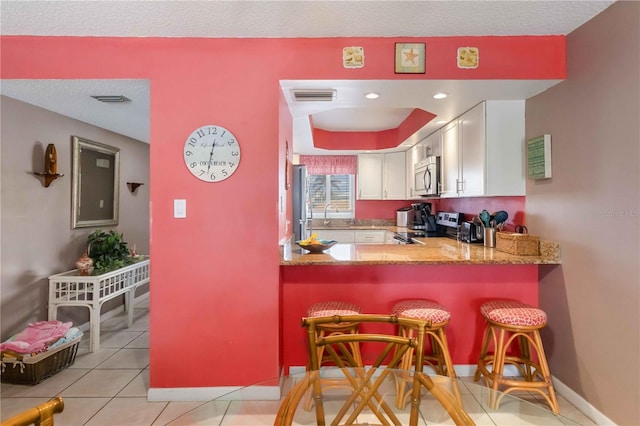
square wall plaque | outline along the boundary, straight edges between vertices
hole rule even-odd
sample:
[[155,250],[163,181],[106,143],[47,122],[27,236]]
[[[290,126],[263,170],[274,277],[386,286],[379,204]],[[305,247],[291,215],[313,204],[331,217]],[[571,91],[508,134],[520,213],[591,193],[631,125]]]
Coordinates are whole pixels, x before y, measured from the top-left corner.
[[425,74],[425,54],[426,50],[425,43],[395,43],[395,74],[414,73]]

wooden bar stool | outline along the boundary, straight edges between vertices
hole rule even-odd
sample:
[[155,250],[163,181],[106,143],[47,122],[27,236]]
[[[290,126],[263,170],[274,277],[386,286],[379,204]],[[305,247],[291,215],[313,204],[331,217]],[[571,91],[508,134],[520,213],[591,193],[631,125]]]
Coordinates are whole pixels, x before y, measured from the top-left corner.
[[[308,308],[307,317],[316,317],[353,315],[362,314],[361,308],[354,304],[342,301],[322,301],[314,304]],[[350,323],[342,323],[338,324],[324,324],[317,327],[319,334],[318,338],[331,335],[349,333],[354,334],[358,333],[358,325]],[[349,346],[357,367],[362,367],[362,360],[359,346],[352,342]],[[318,349],[318,358],[322,365],[324,348]]]
[[[436,374],[456,379],[456,376],[448,346],[445,329],[451,318],[450,312],[442,305],[432,300],[418,299],[411,299],[398,302],[392,307],[392,315],[402,318],[408,318],[426,321],[426,334],[429,338],[430,344],[430,351],[425,348],[424,365],[432,368]],[[399,409],[405,407],[411,391],[408,381],[397,377],[396,384],[396,404]],[[401,365],[402,370],[411,370],[412,366],[413,354],[411,348],[404,356]],[[401,326],[398,333],[404,337],[413,337],[415,330]],[[457,381],[453,380],[454,394],[460,400],[459,390],[457,386]]]
[[[311,318],[322,317],[327,317],[362,314],[362,309],[354,304],[342,301],[323,301],[314,304],[307,309],[307,317]],[[358,334],[358,324],[350,323],[339,323],[337,324],[317,324],[316,329],[318,337],[345,334]],[[363,365],[359,344],[351,341],[348,345],[351,356],[355,363],[354,367],[362,367]],[[324,388],[338,387],[350,387],[349,383],[343,379],[338,379],[326,378],[321,380],[321,383]],[[318,348],[318,359],[321,366],[324,361],[330,361],[330,356],[324,356],[325,346],[323,345]],[[308,412],[313,407],[313,400],[310,392],[306,399],[304,407]],[[348,365],[354,364],[346,357],[341,357],[345,364]]]
[[[490,403],[493,408],[497,408],[502,396],[516,390],[521,390],[537,392],[543,396],[553,412],[559,414],[559,408],[539,330],[546,326],[547,316],[543,310],[517,301],[505,300],[491,300],[481,305],[480,311],[486,322],[480,354],[478,360],[478,366],[474,375],[475,382],[483,375],[486,386],[494,390],[503,392],[500,397],[496,397],[496,393],[492,393]],[[516,366],[524,379],[504,378],[504,367],[508,364]],[[489,349],[493,342],[493,352]],[[515,346],[519,347],[519,353],[515,350]]]

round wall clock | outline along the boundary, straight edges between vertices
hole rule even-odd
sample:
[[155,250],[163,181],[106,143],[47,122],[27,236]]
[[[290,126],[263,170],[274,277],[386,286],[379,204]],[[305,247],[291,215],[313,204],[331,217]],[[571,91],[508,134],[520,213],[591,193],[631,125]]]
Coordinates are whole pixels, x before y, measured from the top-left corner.
[[219,182],[224,180],[231,176],[237,169],[240,161],[240,147],[238,142],[234,135],[227,129],[221,126],[215,125],[206,125],[196,129],[190,134],[185,143],[183,155],[185,163],[188,169],[195,177],[206,182]]

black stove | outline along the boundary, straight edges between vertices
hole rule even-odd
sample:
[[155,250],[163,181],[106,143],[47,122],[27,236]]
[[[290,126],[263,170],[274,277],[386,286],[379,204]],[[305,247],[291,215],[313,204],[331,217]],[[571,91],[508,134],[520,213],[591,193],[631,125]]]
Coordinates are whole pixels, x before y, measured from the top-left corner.
[[460,214],[456,212],[438,212],[436,216],[436,231],[427,231],[419,229],[408,229],[407,231],[395,232],[394,239],[400,244],[414,244],[413,238],[446,237],[456,239],[457,237]]

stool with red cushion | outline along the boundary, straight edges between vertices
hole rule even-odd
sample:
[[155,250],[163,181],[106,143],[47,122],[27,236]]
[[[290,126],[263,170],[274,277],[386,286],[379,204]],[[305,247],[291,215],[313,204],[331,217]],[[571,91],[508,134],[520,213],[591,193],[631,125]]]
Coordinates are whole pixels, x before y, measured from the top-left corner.
[[[307,317],[317,317],[341,315],[354,315],[362,313],[362,309],[358,306],[349,302],[339,301],[323,301],[314,304],[307,309]],[[347,323],[335,324],[319,325],[317,328],[319,332],[318,337],[322,337],[337,334],[351,333],[353,334],[358,333],[358,328],[357,324]],[[359,346],[355,343],[350,345],[352,355],[357,367],[362,367],[362,361]],[[319,349],[318,358],[322,364],[323,354],[323,350]]]
[[[486,323],[478,364],[474,377],[476,381],[483,375],[485,385],[495,390],[503,391],[503,395],[516,390],[521,390],[537,392],[543,396],[553,412],[559,413],[559,408],[540,334],[540,330],[546,326],[547,316],[543,310],[517,301],[497,299],[488,301],[481,305],[480,311]],[[523,378],[504,376],[505,365],[515,365]],[[496,409],[501,399],[492,393],[491,405]]]
[[[432,300],[420,299],[408,299],[396,303],[392,309],[392,315],[403,318],[422,320],[426,322],[426,334],[429,338],[431,348],[425,348],[424,364],[432,368],[436,374],[452,378],[456,377],[446,337],[446,328],[451,318],[450,312],[442,305]],[[406,404],[411,392],[408,380],[396,380],[397,394],[396,405],[402,409]],[[412,366],[413,353],[408,353],[404,355],[401,369],[410,370]],[[413,336],[414,330],[400,327],[399,331],[400,335],[407,337]],[[459,398],[459,390],[455,387],[454,393]],[[457,382],[453,381],[454,387]]]

